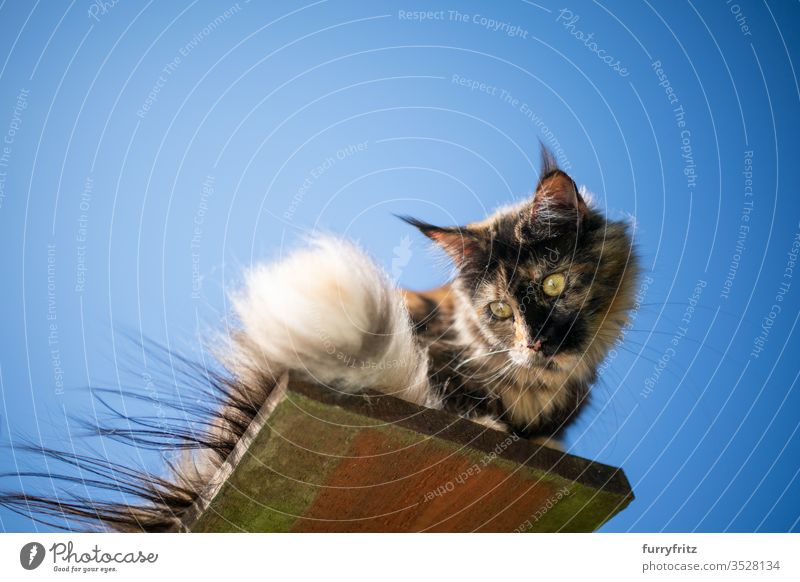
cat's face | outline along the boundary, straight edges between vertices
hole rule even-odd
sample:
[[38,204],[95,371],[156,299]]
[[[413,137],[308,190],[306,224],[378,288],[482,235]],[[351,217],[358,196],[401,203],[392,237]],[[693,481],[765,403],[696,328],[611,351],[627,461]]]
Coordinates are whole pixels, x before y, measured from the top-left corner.
[[421,230],[447,250],[458,266],[457,287],[462,299],[460,308],[468,310],[476,332],[486,345],[506,357],[512,366],[556,373],[570,372],[588,377],[616,339],[629,307],[635,273],[627,224],[609,221],[586,205],[569,176],[556,168],[543,176],[532,201],[501,211],[481,222],[458,228],[439,228],[417,223]]
[[546,240],[536,244],[522,242],[518,247],[518,256],[508,256],[501,252],[492,252],[483,272],[467,271],[460,274],[460,288],[464,291],[481,332],[490,345],[500,350],[506,348],[509,359],[517,365],[557,368],[564,355],[583,352],[587,344],[587,335],[589,331],[587,301],[591,295],[594,266],[589,263],[575,263],[574,236],[571,240]]

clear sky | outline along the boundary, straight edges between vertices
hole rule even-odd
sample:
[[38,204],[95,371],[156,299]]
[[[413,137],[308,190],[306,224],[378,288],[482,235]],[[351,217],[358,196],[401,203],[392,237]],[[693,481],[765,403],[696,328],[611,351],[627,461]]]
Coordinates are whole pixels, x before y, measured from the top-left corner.
[[[420,235],[392,216],[407,213],[435,223],[458,224],[482,218],[491,208],[529,195],[537,180],[538,140],[553,147],[562,164],[611,216],[635,219],[637,244],[645,267],[640,307],[625,340],[604,365],[592,404],[567,434],[568,451],[625,468],[637,497],[633,504],[603,528],[607,531],[783,531],[800,529],[798,335],[800,215],[798,201],[798,4],[785,2],[570,2],[388,2],[111,2],[33,3],[11,0],[0,4],[0,235],[3,284],[0,288],[0,445],[18,444],[23,436],[48,445],[86,449],[69,417],[97,414],[87,387],[124,385],[149,395],[153,402],[123,402],[130,412],[158,413],[157,399],[175,397],[176,387],[153,381],[126,335],[142,335],[199,358],[201,341],[228,326],[226,294],[239,283],[243,266],[277,257],[315,230],[345,234],[361,242],[405,286],[422,290],[448,278]],[[155,468],[159,459],[94,440],[93,447],[115,459]],[[28,531],[43,527],[15,514],[0,510],[0,531]],[[0,472],[37,466],[11,446],[0,455]],[[20,485],[6,476],[4,489]]]

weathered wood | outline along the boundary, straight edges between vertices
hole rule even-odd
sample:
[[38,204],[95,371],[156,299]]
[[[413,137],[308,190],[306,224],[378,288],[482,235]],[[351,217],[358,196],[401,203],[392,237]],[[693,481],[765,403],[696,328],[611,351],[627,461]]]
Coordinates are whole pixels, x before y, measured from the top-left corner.
[[382,531],[403,532],[436,531],[440,532],[593,531],[629,504],[633,497],[627,478],[619,469],[553,450],[439,411],[423,408],[390,396],[371,394],[365,396],[345,395],[319,386],[285,383],[271,396],[243,441],[219,473],[185,526],[194,532],[265,532],[280,531],[329,532]]

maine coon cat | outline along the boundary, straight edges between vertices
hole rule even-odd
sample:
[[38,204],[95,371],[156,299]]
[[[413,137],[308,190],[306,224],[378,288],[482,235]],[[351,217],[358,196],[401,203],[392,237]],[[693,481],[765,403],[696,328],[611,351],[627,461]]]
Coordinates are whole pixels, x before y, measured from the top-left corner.
[[598,367],[626,323],[638,270],[629,224],[608,219],[585,199],[570,176],[559,169],[550,153],[543,149],[540,179],[532,197],[465,226],[435,226],[414,218],[403,218],[448,253],[455,267],[453,281],[437,289],[423,292],[397,289],[383,270],[353,243],[330,237],[317,238],[308,247],[272,264],[258,265],[246,273],[243,288],[233,296],[233,308],[240,325],[218,357],[227,374],[214,375],[185,360],[186,377],[201,378],[205,402],[200,406],[175,405],[182,411],[197,416],[199,428],[167,427],[147,419],[127,419],[123,427],[99,428],[100,433],[141,446],[185,451],[183,461],[170,467],[168,476],[152,476],[107,460],[46,449],[38,451],[91,475],[93,487],[137,499],[136,505],[99,501],[67,494],[59,500],[23,493],[0,495],[0,502],[22,512],[33,510],[48,518],[64,516],[81,525],[128,531],[179,531],[183,526],[181,518],[234,447],[278,381],[285,377],[312,381],[343,391],[379,390],[422,405],[446,410],[496,428],[529,437],[556,437],[584,406]]

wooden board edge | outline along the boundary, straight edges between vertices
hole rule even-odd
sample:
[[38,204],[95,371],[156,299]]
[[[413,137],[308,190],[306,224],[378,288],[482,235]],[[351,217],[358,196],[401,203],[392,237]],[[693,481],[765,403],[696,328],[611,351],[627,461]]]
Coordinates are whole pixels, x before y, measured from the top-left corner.
[[285,399],[288,390],[289,376],[286,372],[281,378],[244,433],[228,457],[219,468],[199,495],[192,507],[187,510],[181,520],[183,531],[190,531],[193,524],[208,508],[222,487],[238,465],[259,433],[265,426],[276,407]]

